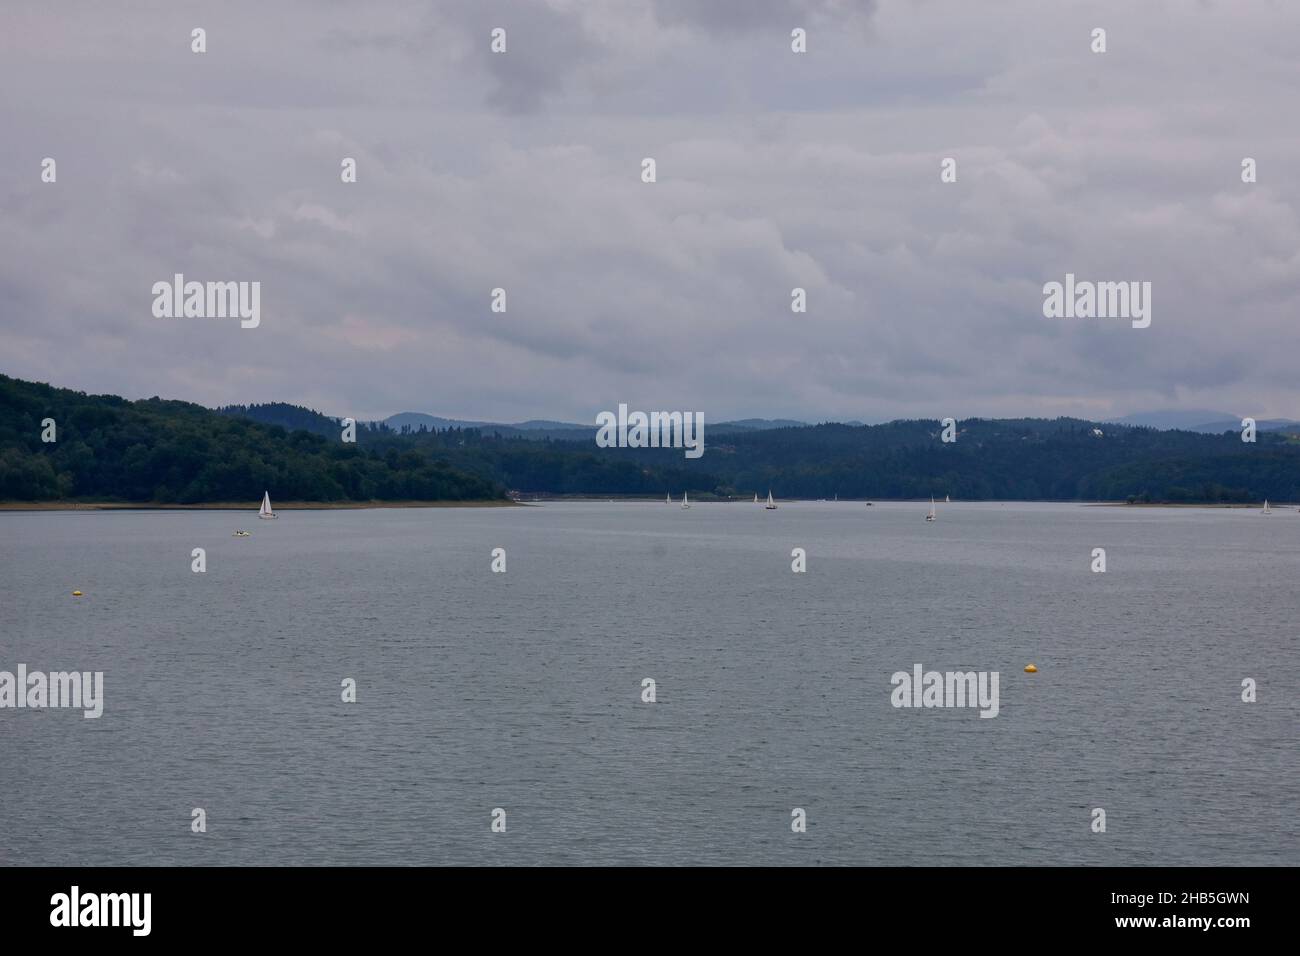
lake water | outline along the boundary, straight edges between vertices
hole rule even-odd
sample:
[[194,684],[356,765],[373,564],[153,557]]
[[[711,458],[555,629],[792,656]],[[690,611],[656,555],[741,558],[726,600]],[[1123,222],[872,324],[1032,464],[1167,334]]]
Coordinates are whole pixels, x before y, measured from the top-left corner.
[[[286,512],[274,523],[227,511],[0,513],[0,669],[104,671],[104,715],[89,721],[77,710],[0,709],[0,864],[1300,864],[1298,730],[1300,513],[1213,509],[1136,509],[1057,504],[940,504],[936,523],[923,521],[928,504],[790,503],[771,513],[749,504],[584,503],[511,508]],[[1000,713],[985,720],[976,709],[893,708],[891,673],[924,669],[1000,672]],[[491,573],[491,549],[507,549],[507,573]],[[807,549],[807,574],[791,573],[793,547]],[[1090,572],[1094,547],[1107,549],[1107,573]],[[191,572],[192,548],[206,548],[207,573]],[[807,810],[807,833],[790,831],[794,807]],[[190,832],[194,807],[206,810],[207,833]],[[1243,678],[1257,681],[1258,702],[1241,702]],[[1106,833],[1090,832],[1094,807],[1106,810]],[[342,679],[356,679],[357,702],[341,701]],[[489,829],[496,807],[506,809],[506,833]],[[656,681],[656,703],[641,702],[645,677]]]

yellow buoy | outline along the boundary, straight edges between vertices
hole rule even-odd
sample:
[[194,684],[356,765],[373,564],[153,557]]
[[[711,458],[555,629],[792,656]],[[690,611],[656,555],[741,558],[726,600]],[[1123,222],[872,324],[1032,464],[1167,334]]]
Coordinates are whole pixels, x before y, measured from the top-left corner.
[[82,596],[82,592],[79,590],[74,590],[72,593],[73,596]]
[[1035,665],[1031,663],[1025,666],[1024,672],[1029,673],[1036,673],[1038,669]]

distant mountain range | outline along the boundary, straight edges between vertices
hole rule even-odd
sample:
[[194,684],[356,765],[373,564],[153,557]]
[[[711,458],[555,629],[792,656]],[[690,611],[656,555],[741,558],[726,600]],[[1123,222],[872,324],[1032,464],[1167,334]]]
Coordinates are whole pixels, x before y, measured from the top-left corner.
[[[1242,416],[1208,410],[1177,410],[1138,413],[1110,420],[1110,423],[1153,428],[1160,430],[1180,430],[1206,434],[1220,434],[1226,431],[1240,432]],[[1300,421],[1285,419],[1257,419],[1256,424],[1257,431],[1288,431],[1300,429]]]
[[[416,431],[423,425],[426,429],[474,428],[507,436],[572,440],[585,440],[596,431],[594,425],[545,420],[507,423],[452,419],[412,412],[404,412],[386,418],[383,423],[399,432],[404,426]],[[1242,416],[1211,410],[1176,410],[1137,413],[1108,420],[1107,423],[1164,430],[1180,430],[1204,434],[1220,434],[1226,431],[1240,432]],[[810,428],[813,424],[802,420],[749,418],[713,423],[706,422],[706,429],[713,434],[723,435],[740,431],[761,431],[782,428]],[[1300,431],[1300,421],[1288,419],[1257,419],[1257,431]],[[865,424],[859,420],[839,421],[826,421],[858,428]]]
[[[597,426],[546,420],[533,420],[517,423],[506,423],[453,419],[415,412],[402,412],[384,419],[382,423],[399,432],[405,429],[418,432],[421,427],[427,430],[440,430],[450,428],[471,428],[503,437],[520,437],[536,439],[591,441]],[[808,422],[783,419],[771,420],[754,418],[736,421],[713,423],[706,422],[706,431],[717,436],[741,431],[754,431],[790,427],[808,427]]]
[[[535,440],[591,441],[597,426],[551,420],[533,420],[511,423],[456,419],[415,412],[403,412],[373,424],[386,426],[397,433],[457,429],[472,429],[506,438],[523,438]],[[1215,410],[1174,410],[1137,413],[1100,423],[1150,428],[1162,431],[1178,430],[1202,434],[1240,433],[1242,417]],[[337,419],[297,406],[280,403],[225,407],[218,411],[292,429],[300,428],[322,434],[332,434],[337,431]],[[801,420],[749,418],[715,423],[706,421],[706,433],[711,436],[722,436],[787,428],[808,428],[816,426]],[[1285,419],[1259,419],[1256,424],[1259,432],[1300,432],[1300,421]],[[863,422],[854,420],[828,423],[864,428]]]
[[[402,434],[470,429],[505,439],[517,438],[539,441],[591,442],[594,438],[597,426],[552,420],[534,420],[512,423],[447,418],[418,412],[404,412],[368,425]],[[1211,435],[1240,434],[1242,417],[1219,411],[1201,410],[1144,411],[1097,424]],[[248,418],[267,424],[277,424],[288,429],[302,429],[326,436],[337,434],[339,420],[308,409],[282,403],[271,403],[263,405],[231,406],[219,409],[220,413]],[[821,427],[801,420],[749,418],[715,423],[706,422],[706,434],[712,439],[784,429],[804,429]],[[1257,431],[1300,435],[1300,421],[1285,419],[1257,419]],[[876,427],[855,420],[846,422],[825,422],[848,427]]]

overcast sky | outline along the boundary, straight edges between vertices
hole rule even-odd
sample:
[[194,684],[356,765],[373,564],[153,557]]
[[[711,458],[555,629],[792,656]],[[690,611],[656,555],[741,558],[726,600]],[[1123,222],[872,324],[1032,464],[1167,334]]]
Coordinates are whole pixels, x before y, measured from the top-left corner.
[[[1300,4],[1289,0],[568,0],[408,2],[89,2],[6,0],[0,13],[0,372],[93,392],[182,398],[210,405],[280,400],[365,419],[406,411],[505,421],[540,418],[586,421],[613,407],[701,411],[708,422],[749,415],[817,420],[1074,414],[1096,418],[1174,406],[1300,418]],[[1140,330],[1121,320],[1044,318],[1042,285],[1070,272],[1082,279],[1152,282],[1152,326]],[[179,271],[189,279],[260,281],[262,325],[246,330],[230,319],[155,319],[151,286]],[[358,159],[358,183],[340,182],[342,157]],[[808,313],[790,312],[792,287],[807,289]],[[940,161],[956,157],[958,182],[940,183]],[[807,54],[790,52],[790,30],[807,29]],[[659,182],[641,183],[641,159],[655,157]],[[506,28],[508,53],[490,52],[490,31]],[[492,288],[507,289],[508,312],[489,311]],[[207,30],[207,53],[190,53],[192,28]],[[1090,52],[1092,28],[1106,28],[1108,52]],[[1258,183],[1240,181],[1245,156],[1258,160]],[[39,181],[45,156],[57,160],[57,183]]]

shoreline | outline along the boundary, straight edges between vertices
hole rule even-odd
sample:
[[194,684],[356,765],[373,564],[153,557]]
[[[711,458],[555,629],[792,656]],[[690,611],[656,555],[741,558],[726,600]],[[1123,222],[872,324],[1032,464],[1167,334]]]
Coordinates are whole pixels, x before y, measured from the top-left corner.
[[[525,507],[538,504],[574,502],[664,503],[656,497],[632,496],[556,496],[516,500],[324,502],[291,501],[275,505],[277,511]],[[0,502],[0,512],[57,511],[209,511],[256,512],[259,502],[210,502],[189,504],[86,501]],[[1122,501],[1016,500],[963,500],[947,505],[974,504],[1075,504],[1081,507],[1138,508],[1260,509],[1262,503],[1130,503]],[[697,504],[750,504],[749,498],[719,499],[699,498]],[[873,503],[926,504],[926,499],[882,499],[870,499]],[[784,499],[783,503],[836,503],[825,499]],[[842,499],[839,504],[862,505],[869,499]],[[1296,503],[1283,503],[1276,506],[1279,511],[1297,507]]]
[[[112,511],[116,510],[149,511],[175,510],[180,511],[214,511],[257,512],[260,503],[219,502],[186,504],[162,503],[84,502],[50,501],[46,502],[0,502],[0,511]],[[474,500],[470,501],[381,501],[359,502],[285,502],[275,506],[276,511],[399,509],[404,508],[483,507],[514,507],[520,503],[508,500]]]
[[[1159,508],[1200,508],[1223,509],[1261,509],[1264,502],[1246,503],[1130,503],[1122,502],[1104,502],[1088,503],[1090,507]],[[1278,510],[1297,506],[1295,503],[1282,502],[1277,505]]]

